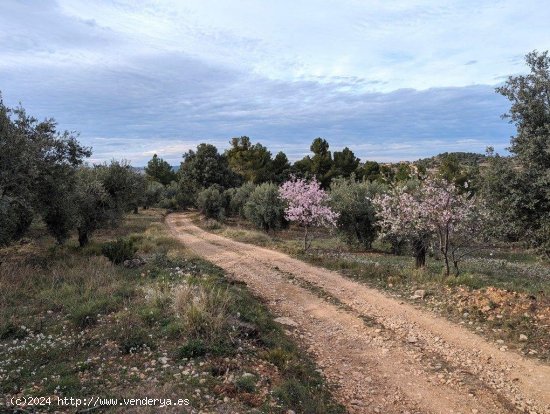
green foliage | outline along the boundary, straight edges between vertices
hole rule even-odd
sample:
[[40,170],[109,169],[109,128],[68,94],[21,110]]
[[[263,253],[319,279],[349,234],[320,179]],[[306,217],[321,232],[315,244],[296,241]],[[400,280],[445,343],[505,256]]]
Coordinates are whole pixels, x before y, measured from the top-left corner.
[[416,166],[424,171],[431,169],[437,169],[441,165],[443,160],[447,158],[450,158],[457,161],[461,167],[473,167],[485,161],[486,155],[478,153],[468,152],[445,152],[428,158],[420,159],[414,162]]
[[328,188],[332,175],[332,171],[333,163],[331,153],[329,150],[329,145],[327,141],[321,138],[316,138],[311,145],[310,150],[315,154],[311,158],[310,171],[318,180],[321,184],[323,188]]
[[[307,156],[300,160],[295,162],[293,167],[298,176],[305,178],[315,177],[321,184],[323,188],[328,188],[329,185],[332,178],[335,173],[331,152],[329,150],[329,144],[325,139],[317,138],[311,144],[310,149],[314,156]],[[344,160],[347,154],[340,156],[342,162],[341,166],[345,168],[344,164],[345,164]]]
[[134,243],[131,239],[123,238],[119,238],[115,241],[107,242],[102,245],[102,254],[115,264],[119,264],[125,261],[133,258],[137,250],[137,249]]
[[217,149],[214,145],[202,143],[198,146],[196,151],[191,150],[184,155],[184,160],[181,164],[178,174],[178,180],[190,188],[201,189],[207,188],[215,184],[225,188],[231,187],[237,185],[241,179],[230,169],[227,157],[219,154]]
[[93,167],[98,171],[98,177],[107,193],[111,199],[111,208],[120,216],[127,212],[132,211],[136,212],[145,191],[146,185],[145,177],[135,170],[131,166],[126,160],[120,161],[113,160],[110,164],[104,164]]
[[117,305],[116,298],[112,297],[110,298],[91,298],[87,300],[75,302],[68,307],[69,317],[75,326],[79,328],[84,328],[93,325],[97,322],[97,314],[106,314],[116,309]]
[[381,180],[381,168],[379,163],[375,161],[367,161],[357,169],[357,178],[361,180],[365,180],[372,181]]
[[28,332],[17,325],[10,321],[3,321],[0,325],[0,340],[4,340],[9,339],[7,340],[21,339],[25,338],[28,334]]
[[256,226],[266,231],[278,229],[284,227],[286,223],[284,216],[284,211],[285,207],[284,203],[280,197],[278,188],[275,184],[269,183],[264,183],[257,187],[250,195],[244,207],[244,213],[246,218]]
[[157,205],[161,201],[164,191],[164,186],[159,182],[155,181],[151,181],[147,183],[145,192],[142,199],[142,203],[144,208],[148,208]]
[[246,375],[246,374],[241,376],[235,381],[235,385],[236,389],[240,392],[245,392],[252,393],[256,391],[256,383],[257,379],[255,375],[250,374]]
[[149,335],[149,331],[145,328],[135,316],[126,313],[121,315],[116,326],[113,330],[112,335],[119,347],[122,353],[127,354],[135,353],[147,348],[151,349],[155,349],[155,343]]
[[95,231],[115,222],[120,219],[120,215],[118,211],[113,208],[113,201],[109,196],[103,185],[98,169],[81,168],[77,174],[77,181],[75,190],[76,222],[80,246],[82,247],[88,244],[89,236]]
[[177,182],[173,181],[163,189],[159,203],[160,207],[173,210],[190,207],[196,204],[196,188],[188,186],[189,182],[186,180],[181,180]]
[[223,219],[225,215],[225,210],[224,206],[225,202],[225,199],[221,190],[219,186],[213,185],[198,193],[197,200],[197,206],[200,212],[209,218],[219,219]]
[[410,179],[413,175],[413,170],[409,164],[404,162],[400,162],[397,166],[394,177],[392,178],[396,181],[406,181]]
[[270,178],[272,165],[271,154],[264,146],[259,143],[252,145],[249,137],[243,136],[239,138],[232,138],[231,142],[231,148],[226,151],[226,155],[229,165],[234,172],[242,177],[246,182],[259,183],[267,181]]
[[438,174],[448,182],[453,184],[463,191],[473,192],[477,184],[479,172],[479,167],[476,160],[473,164],[469,165],[461,163],[456,153],[446,153],[440,155],[440,163],[438,169]]
[[3,195],[0,198],[0,246],[9,244],[12,241],[21,238],[32,222],[33,216],[33,212],[29,206],[25,204],[24,200],[20,198],[15,198]]
[[[534,51],[526,55],[526,62],[530,70],[527,75],[511,76],[503,86],[495,90],[510,100],[511,104],[509,112],[505,116],[517,127],[517,133],[511,140],[510,150],[516,157],[513,171],[507,174],[511,179],[499,193],[494,181],[489,186],[488,196],[494,200],[499,198],[501,206],[505,206],[514,211],[506,213],[514,219],[514,226],[523,230],[524,239],[545,251],[544,245],[548,243],[547,230],[550,212],[550,145],[550,57],[547,51],[540,53]],[[495,214],[504,214],[503,208],[496,207]],[[490,173],[493,180],[498,181],[496,174]],[[499,167],[500,160],[495,163]]]
[[251,183],[246,183],[242,185],[242,186],[232,190],[230,199],[229,204],[229,213],[232,215],[237,215],[242,218],[246,218],[245,213],[244,207],[250,196],[257,186]]
[[58,244],[63,244],[68,238],[75,224],[78,207],[75,203],[75,187],[76,183],[74,172],[68,177],[59,176],[55,178],[55,182],[49,186],[49,194],[51,201],[43,204],[42,215],[49,232],[56,240]]
[[191,338],[183,345],[178,349],[176,355],[178,359],[187,358],[197,358],[206,355],[208,350],[203,340],[194,338]]
[[291,166],[285,153],[281,151],[277,153],[271,164],[271,181],[277,184],[280,184],[286,181],[290,178],[291,170]]
[[335,151],[333,155],[334,157],[332,176],[337,177],[339,176],[347,178],[354,174],[358,168],[360,161],[351,150],[347,146],[341,151]]
[[370,248],[377,235],[376,218],[376,211],[370,200],[377,195],[381,194],[385,189],[383,185],[376,182],[362,181],[364,182],[356,182],[353,174],[349,179],[341,178],[334,179],[331,184],[330,199],[330,205],[339,215],[337,223],[338,228],[346,237],[347,242],[351,244],[358,242],[367,248]]
[[157,154],[154,154],[152,159],[148,163],[145,169],[146,174],[150,177],[155,181],[160,183],[165,186],[169,184],[176,179],[176,175],[169,163],[162,159],[157,156]]
[[65,240],[72,225],[73,215],[73,206],[69,196],[72,186],[76,169],[91,153],[89,149],[81,146],[74,135],[66,131],[62,133],[57,131],[55,120],[49,119],[39,122],[34,118],[27,115],[23,108],[10,109],[4,105],[0,96],[0,208],[2,212],[2,230],[0,230],[0,244],[6,244],[23,236],[35,213],[41,214],[50,231],[61,244]]
[[390,183],[394,181],[396,173],[392,167],[388,165],[381,165],[380,168],[380,174],[384,182]]
[[548,51],[540,53],[534,51],[527,54],[525,58],[526,63],[530,70],[529,74],[509,77],[504,85],[495,90],[510,100],[512,106],[505,116],[517,127],[517,134],[512,137],[510,151],[517,155],[521,164],[539,172],[550,170],[550,56]]
[[492,232],[494,237],[510,241],[518,241],[526,235],[524,231],[532,226],[531,219],[536,213],[536,205],[526,192],[529,185],[524,175],[518,173],[516,164],[513,158],[496,155],[489,158],[488,167],[483,171],[482,192],[492,213]]

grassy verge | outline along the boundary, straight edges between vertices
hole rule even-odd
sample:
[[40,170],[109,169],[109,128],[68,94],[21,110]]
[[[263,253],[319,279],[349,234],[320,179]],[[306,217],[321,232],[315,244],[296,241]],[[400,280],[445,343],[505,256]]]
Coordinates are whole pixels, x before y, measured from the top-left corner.
[[[517,249],[496,248],[478,252],[477,256],[465,261],[462,267],[462,274],[458,277],[444,277],[442,263],[434,258],[428,258],[428,267],[423,270],[414,270],[412,257],[391,255],[383,252],[380,245],[378,250],[367,252],[351,248],[344,243],[334,233],[320,232],[309,253],[305,255],[301,248],[301,229],[293,228],[273,234],[268,234],[255,230],[247,222],[231,219],[223,224],[202,219],[197,215],[195,222],[205,229],[236,240],[278,250],[315,265],[338,271],[348,277],[390,293],[400,298],[428,308],[477,332],[496,342],[502,348],[513,348],[526,355],[550,362],[550,265],[537,261],[533,254]],[[413,293],[418,290],[424,290],[425,298],[415,298]]]
[[[190,254],[167,233],[160,210],[153,209],[129,216],[120,228],[99,233],[88,247],[80,250],[73,239],[66,246],[52,248],[49,239],[37,228],[32,242],[0,250],[0,393],[8,398],[0,403],[6,405],[12,397],[49,397],[52,404],[40,407],[38,411],[76,412],[76,407],[59,407],[56,402],[60,397],[155,398],[188,399],[190,405],[182,409],[191,412],[255,412],[284,413],[290,410],[300,413],[340,413],[344,410],[332,400],[330,392],[312,361],[287,337],[263,304],[242,285],[227,279],[221,269]],[[101,255],[101,244],[118,236],[132,241],[147,264],[131,269],[113,264]],[[93,412],[125,412],[127,408],[102,405]],[[158,407],[132,407],[137,412],[157,412]],[[183,412],[181,407],[167,407],[166,412]],[[34,407],[21,407],[32,413]]]

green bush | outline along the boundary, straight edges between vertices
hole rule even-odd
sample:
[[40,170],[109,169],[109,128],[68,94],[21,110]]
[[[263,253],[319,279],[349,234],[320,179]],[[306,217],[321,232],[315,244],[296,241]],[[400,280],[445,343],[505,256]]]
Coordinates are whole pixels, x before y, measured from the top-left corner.
[[142,199],[143,207],[148,208],[156,205],[160,202],[164,192],[164,185],[156,181],[152,181],[147,183],[146,189]]
[[197,206],[200,212],[209,218],[219,219],[223,219],[225,213],[223,193],[218,185],[214,185],[198,193],[197,200]]
[[250,196],[253,191],[255,190],[256,186],[251,183],[247,183],[238,188],[227,190],[228,194],[230,194],[229,209],[229,214],[233,216],[238,216],[242,218],[246,218],[245,216],[244,207]]
[[27,331],[12,322],[7,322],[0,325],[0,340],[11,339],[24,339],[27,335]]
[[235,386],[238,391],[252,393],[256,391],[256,383],[257,379],[255,375],[249,374],[244,374],[235,381]]
[[382,193],[384,189],[383,185],[377,182],[355,182],[355,177],[352,175],[351,179],[339,178],[332,180],[330,195],[330,205],[339,215],[337,223],[338,228],[345,237],[348,244],[360,243],[366,248],[370,248],[377,235],[376,216],[375,208],[370,201],[375,195]]
[[256,226],[266,231],[283,228],[287,224],[284,216],[284,203],[279,196],[278,188],[275,184],[269,183],[264,183],[256,188],[250,195],[244,207],[245,217]]
[[119,347],[123,353],[127,354],[134,353],[144,348],[148,348],[150,349],[154,348],[154,344],[148,334],[148,331],[140,327],[119,333],[118,342]]
[[14,198],[3,196],[0,197],[0,246],[9,244],[12,241],[21,238],[32,222],[33,214],[29,206],[24,201]]
[[182,346],[178,349],[177,353],[177,357],[181,359],[182,358],[195,358],[203,356],[207,353],[207,348],[203,341],[199,339],[190,339]]
[[102,249],[102,254],[115,264],[119,264],[125,261],[133,258],[137,250],[132,240],[123,238],[120,238],[115,241],[107,242],[103,244]]

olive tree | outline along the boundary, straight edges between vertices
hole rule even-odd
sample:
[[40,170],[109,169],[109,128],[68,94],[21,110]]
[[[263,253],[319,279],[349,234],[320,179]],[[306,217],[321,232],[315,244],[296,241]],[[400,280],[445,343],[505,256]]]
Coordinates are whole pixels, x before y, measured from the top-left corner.
[[75,171],[91,153],[89,149],[81,146],[75,133],[58,131],[56,123],[52,118],[39,122],[36,118],[29,116],[23,108],[12,109],[5,106],[0,97],[0,204],[2,211],[0,238],[0,244],[6,244],[23,236],[35,215],[41,215],[47,225],[48,229],[60,244],[66,239],[74,218],[74,203],[70,203],[74,182]]
[[284,215],[285,205],[283,201],[279,196],[279,191],[277,185],[270,183],[265,183],[256,187],[251,193],[244,206],[244,211],[245,217],[257,227],[265,231],[280,229],[285,226],[286,222]]
[[384,185],[377,182],[371,182],[367,181],[359,182],[355,182],[355,177],[353,174],[349,179],[343,178],[337,178],[332,180],[330,191],[330,199],[329,203],[333,210],[339,214],[337,222],[337,227],[346,237],[347,242],[350,244],[358,242],[366,248],[370,248],[377,235],[377,220],[375,207],[372,203],[372,198],[382,193],[385,189]]
[[197,200],[197,206],[200,212],[209,218],[219,219],[223,219],[225,213],[223,192],[220,187],[216,185],[212,185],[198,193]]
[[236,215],[242,218],[246,218],[244,208],[249,198],[252,193],[256,188],[255,184],[250,183],[246,183],[241,186],[237,188],[232,189],[231,196],[229,203],[229,211],[231,215]]

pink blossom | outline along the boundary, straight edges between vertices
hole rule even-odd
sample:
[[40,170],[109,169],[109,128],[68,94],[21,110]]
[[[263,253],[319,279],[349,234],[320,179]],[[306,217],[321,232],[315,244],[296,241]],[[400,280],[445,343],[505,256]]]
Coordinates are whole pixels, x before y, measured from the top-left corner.
[[338,218],[338,213],[334,212],[331,208],[327,206],[328,194],[321,187],[319,182],[315,179],[308,182],[304,179],[299,179],[293,177],[281,185],[279,191],[281,197],[286,201],[285,218],[290,221],[298,223],[305,228],[304,246],[307,251],[308,245],[308,227],[335,226]]
[[394,235],[410,240],[417,239],[430,235],[437,239],[439,250],[445,259],[446,273],[449,274],[449,259],[451,258],[456,269],[458,271],[457,263],[459,243],[464,244],[465,240],[474,237],[473,229],[482,222],[483,210],[474,197],[469,194],[461,193],[456,186],[439,179],[427,178],[416,191],[408,191],[403,187],[394,188],[390,193],[373,199],[373,203],[377,207],[383,234]]

